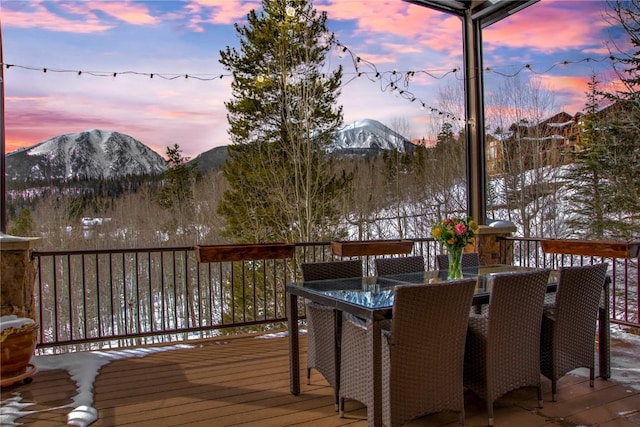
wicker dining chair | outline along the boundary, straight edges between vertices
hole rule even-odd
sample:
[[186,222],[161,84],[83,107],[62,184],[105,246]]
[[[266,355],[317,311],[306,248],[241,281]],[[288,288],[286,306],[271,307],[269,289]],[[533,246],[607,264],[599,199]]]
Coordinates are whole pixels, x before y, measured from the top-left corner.
[[545,307],[543,316],[540,346],[541,368],[542,374],[552,381],[552,401],[557,401],[557,380],[572,370],[582,367],[588,367],[590,375],[590,386],[594,387],[595,355],[595,343],[597,316],[602,294],[606,279],[608,263],[590,265],[565,267],[559,268],[558,286],[554,303]]
[[498,398],[511,391],[523,387],[536,387],[538,395],[538,406],[542,407],[542,399],[539,344],[544,301],[550,269],[532,271],[497,274],[493,277],[489,306],[488,315],[470,316],[465,351],[465,385],[476,394],[486,400],[488,414],[489,426],[493,425],[494,418],[493,405]]
[[425,271],[424,257],[420,256],[405,256],[407,257],[383,258],[376,258],[374,261],[377,276],[387,275],[409,273]]
[[[336,360],[335,356],[336,318],[334,309],[312,301],[305,300],[305,308],[306,312],[308,345],[307,353],[307,384],[310,384],[311,370],[313,368],[320,372],[330,385],[336,390]],[[358,260],[348,260],[344,261],[333,261],[301,264],[302,275],[304,281],[362,277],[362,262]],[[336,392],[336,407],[338,397]]]
[[[479,260],[479,254],[476,252],[470,252],[466,253],[463,253],[461,257],[461,267],[463,268],[478,267],[480,263]],[[448,254],[437,254],[436,257],[437,265],[439,270],[447,270],[449,265]]]
[[[462,379],[465,341],[469,312],[477,279],[464,279],[431,285],[400,285],[395,287],[393,314],[390,330],[382,330],[382,371],[383,383],[382,396],[383,408],[375,408],[382,411],[383,425],[396,426],[427,414],[444,411],[459,412],[460,425],[464,425],[464,389]],[[374,399],[372,387],[373,363],[371,352],[371,329],[362,323],[346,320],[343,324],[341,351],[340,398],[340,415],[343,416],[345,399],[354,399],[371,408]]]

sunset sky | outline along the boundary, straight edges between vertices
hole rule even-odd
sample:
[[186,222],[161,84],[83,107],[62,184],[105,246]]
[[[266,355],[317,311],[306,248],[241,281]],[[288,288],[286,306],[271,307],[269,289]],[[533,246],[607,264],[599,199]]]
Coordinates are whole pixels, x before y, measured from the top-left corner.
[[[227,46],[240,46],[233,24],[243,24],[250,9],[260,9],[260,0],[85,0],[0,0],[5,89],[6,152],[38,143],[58,135],[97,128],[129,134],[164,156],[167,147],[178,143],[184,155],[192,158],[209,149],[229,143],[224,102],[230,99],[231,76],[219,63],[219,52]],[[348,52],[332,51],[327,67],[344,66],[344,80],[339,102],[344,106],[345,125],[368,117],[401,131],[407,138],[433,138],[443,119],[437,112],[451,113],[445,120],[461,121],[463,112],[443,105],[442,94],[463,86],[462,63],[461,22],[458,18],[398,0],[315,0],[315,8],[328,12],[328,26]],[[609,58],[614,41],[621,48],[620,33],[603,19],[606,1],[542,1],[483,30],[485,81],[488,100],[507,80],[536,81],[552,94],[558,111],[574,114],[584,108],[587,83],[594,72],[603,85],[616,83]],[[387,80],[374,79],[375,70],[392,79],[394,69],[403,95],[390,91]],[[361,74],[358,78],[351,55],[362,58]],[[409,92],[417,101],[406,99]],[[408,70],[416,73],[407,78]]]

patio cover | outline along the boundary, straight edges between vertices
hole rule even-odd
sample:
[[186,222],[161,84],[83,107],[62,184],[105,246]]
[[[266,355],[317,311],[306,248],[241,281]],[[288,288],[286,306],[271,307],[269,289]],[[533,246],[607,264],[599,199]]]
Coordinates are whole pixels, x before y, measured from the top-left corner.
[[511,15],[535,3],[540,0],[402,0],[411,3],[458,16],[462,21],[464,66],[465,74],[465,102],[466,124],[465,134],[466,152],[467,190],[468,198],[467,212],[480,224],[486,224],[486,181],[484,100],[482,46],[482,29]]

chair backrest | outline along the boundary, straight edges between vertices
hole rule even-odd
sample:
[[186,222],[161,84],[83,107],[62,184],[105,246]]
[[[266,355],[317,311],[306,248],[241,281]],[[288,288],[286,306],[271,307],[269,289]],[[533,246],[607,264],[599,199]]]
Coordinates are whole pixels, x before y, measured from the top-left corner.
[[480,265],[479,254],[476,252],[470,252],[468,253],[463,253],[461,259],[461,268],[477,267]]
[[540,334],[544,302],[550,271],[549,269],[531,271],[496,274],[493,278],[489,305],[487,343],[487,378],[492,378],[492,383],[487,390],[488,400],[493,402],[497,398],[507,392],[523,386],[530,386],[540,383]]
[[465,340],[470,309],[477,279],[463,279],[457,281],[445,282],[433,285],[402,285],[395,288],[391,339],[389,400],[390,406],[391,425],[402,425],[418,414],[446,410],[458,411],[464,407],[463,388],[463,371]]
[[[479,258],[479,254],[476,252],[471,252],[467,253],[463,253],[461,259],[461,267],[463,268],[476,267],[480,265]],[[449,262],[447,254],[437,254],[436,258],[438,269],[443,270],[448,269]]]
[[310,263],[305,263],[301,264],[302,275],[304,281],[316,280],[335,279],[356,277],[360,277],[363,275],[362,268],[362,262],[359,260],[346,260],[344,261],[334,261]]
[[[593,359],[594,353],[593,347],[599,306],[606,279],[608,263],[590,265],[565,267],[559,268],[558,285],[556,297],[555,316],[554,347],[556,353],[576,354],[575,358],[579,358],[579,352],[585,352],[585,358]],[[567,363],[578,366],[589,366],[579,364],[575,361]],[[560,371],[566,370],[560,367]]]
[[374,261],[377,276],[385,275],[399,274],[425,271],[424,258],[421,256],[405,256],[407,257],[383,258],[376,258]]

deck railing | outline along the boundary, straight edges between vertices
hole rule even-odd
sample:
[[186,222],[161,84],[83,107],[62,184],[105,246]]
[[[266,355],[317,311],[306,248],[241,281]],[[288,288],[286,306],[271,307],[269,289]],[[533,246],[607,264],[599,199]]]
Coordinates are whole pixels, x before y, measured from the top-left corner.
[[586,255],[557,252],[549,253],[542,249],[544,239],[534,238],[523,238],[513,237],[502,240],[502,250],[509,244],[513,245],[513,263],[517,265],[541,267],[554,269],[562,266],[583,265],[601,262],[607,262],[609,266],[609,274],[611,278],[611,292],[610,317],[612,323],[618,324],[635,328],[640,328],[640,259],[637,254],[630,256],[623,256],[617,253],[615,249],[603,243],[592,252],[587,245],[576,252],[593,253]]
[[[299,277],[298,263],[336,259],[329,242],[296,243],[292,257],[285,259],[252,259],[199,263],[192,247],[182,247],[68,251],[35,251],[32,255],[36,261],[36,302],[40,332],[38,347],[40,352],[75,351],[193,340],[212,336],[283,328],[286,322],[285,285]],[[611,321],[640,328],[638,301],[638,259],[605,259],[610,265],[615,290],[612,294]],[[599,261],[600,257],[571,257],[543,254],[539,240],[511,238],[503,242],[514,246],[514,264],[556,268],[562,265],[582,264]],[[436,241],[429,239],[414,239],[413,253],[424,256],[427,269],[435,269],[435,256],[442,250]],[[364,275],[373,275],[373,256],[364,256]]]

